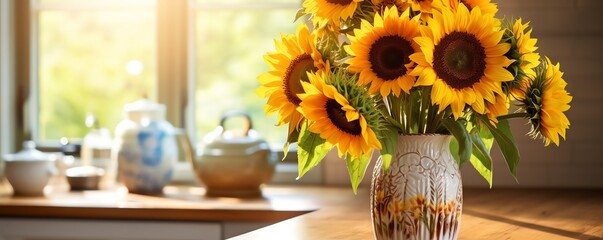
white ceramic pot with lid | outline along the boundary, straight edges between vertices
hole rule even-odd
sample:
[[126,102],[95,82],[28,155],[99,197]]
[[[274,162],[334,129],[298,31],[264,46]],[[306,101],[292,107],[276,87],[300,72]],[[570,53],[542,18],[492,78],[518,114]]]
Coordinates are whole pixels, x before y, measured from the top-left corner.
[[23,144],[23,149],[15,154],[7,154],[3,156],[5,163],[5,174],[14,191],[14,195],[27,196],[40,196],[44,194],[43,190],[47,184],[51,176],[55,175],[57,171],[55,165],[56,155],[43,153],[43,152],[36,150],[35,142],[31,141],[25,141]]
[[[222,119],[220,125],[210,134],[206,138],[204,144],[201,149],[200,155],[194,163],[195,171],[198,177],[206,185],[206,195],[213,197],[233,197],[248,198],[261,196],[261,185],[268,182],[272,178],[277,160],[275,156],[271,152],[269,145],[257,132],[252,129],[252,125],[250,117],[245,113],[237,112],[233,112],[225,115]],[[244,129],[225,131],[224,127],[226,119],[242,115],[246,122],[246,126]]]
[[157,103],[147,99],[142,99],[125,105],[124,107],[126,118],[119,123],[116,128],[111,154],[118,164],[118,179],[127,187],[130,192],[148,194],[161,194],[163,187],[171,181],[174,166],[178,157],[177,141],[174,128],[165,118],[165,105]]

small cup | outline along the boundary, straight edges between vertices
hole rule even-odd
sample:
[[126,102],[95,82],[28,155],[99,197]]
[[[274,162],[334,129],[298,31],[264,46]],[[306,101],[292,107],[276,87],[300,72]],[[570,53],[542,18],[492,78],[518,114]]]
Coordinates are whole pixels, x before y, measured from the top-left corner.
[[35,144],[31,141],[26,141],[23,145],[24,149],[20,152],[15,154],[9,154],[4,156],[5,162],[5,174],[14,191],[14,195],[27,196],[40,196],[44,194],[43,191],[48,182],[50,177],[56,174],[55,162],[56,156],[40,152],[35,149]]
[[43,195],[43,191],[48,182],[50,177],[55,174],[51,161],[7,161],[5,170],[7,179],[13,188],[15,195],[28,196],[39,196]]
[[68,168],[65,173],[68,182],[72,191],[95,190],[99,189],[99,183],[101,178],[104,174],[104,170],[100,168],[92,166],[82,166],[78,167]]

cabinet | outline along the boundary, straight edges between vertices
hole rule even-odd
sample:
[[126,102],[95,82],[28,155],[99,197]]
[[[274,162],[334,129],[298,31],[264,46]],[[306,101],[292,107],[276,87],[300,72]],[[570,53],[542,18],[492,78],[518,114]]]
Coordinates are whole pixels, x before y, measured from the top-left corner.
[[123,220],[80,220],[76,219],[10,218],[0,218],[0,240],[110,240],[163,240],[167,239],[176,240],[218,240],[228,238],[269,225],[272,222],[203,222],[181,221],[145,221]]

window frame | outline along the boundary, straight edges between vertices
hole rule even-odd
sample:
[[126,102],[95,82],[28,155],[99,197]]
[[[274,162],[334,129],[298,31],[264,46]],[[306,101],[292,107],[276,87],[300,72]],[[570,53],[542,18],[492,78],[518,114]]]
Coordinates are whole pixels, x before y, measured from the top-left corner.
[[[0,115],[5,117],[0,118],[0,156],[13,151],[14,151],[15,147],[11,138],[14,134],[15,130],[14,123],[14,115],[14,101],[15,93],[13,64],[14,60],[14,41],[10,36],[14,36],[13,20],[12,22],[14,8],[12,2],[8,0],[0,0]],[[0,176],[2,176],[3,170],[0,163]]]

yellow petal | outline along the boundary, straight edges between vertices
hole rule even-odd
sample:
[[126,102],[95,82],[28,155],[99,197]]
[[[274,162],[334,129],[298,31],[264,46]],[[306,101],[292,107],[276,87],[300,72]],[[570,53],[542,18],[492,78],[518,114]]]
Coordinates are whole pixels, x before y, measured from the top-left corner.
[[485,76],[492,80],[497,81],[510,81],[514,79],[513,75],[507,70],[501,67],[495,66],[489,67],[487,66],[485,70]]
[[346,111],[346,118],[348,121],[349,122],[356,120],[359,118],[359,112],[355,111]]
[[418,77],[417,81],[415,82],[415,86],[429,86],[434,84],[437,78],[435,71],[431,68],[423,68],[415,67],[415,69],[410,73],[414,76],[415,70],[421,73]]
[[510,44],[506,43],[500,43],[502,44],[498,44],[495,46],[484,49],[486,50],[486,55],[489,56],[501,56],[507,53],[510,48],[511,48]]

